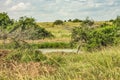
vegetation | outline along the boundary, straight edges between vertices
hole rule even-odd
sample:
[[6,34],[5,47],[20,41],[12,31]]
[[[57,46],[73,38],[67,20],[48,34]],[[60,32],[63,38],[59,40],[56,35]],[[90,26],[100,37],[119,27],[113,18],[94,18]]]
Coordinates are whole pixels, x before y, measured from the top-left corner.
[[[120,17],[118,16],[115,20],[109,21],[98,22],[91,20],[87,17],[86,20],[84,20],[74,19],[72,22],[71,18],[68,22],[64,22],[60,20],[56,20],[55,22],[36,23],[35,19],[30,17],[22,17],[17,21],[12,20],[14,19],[10,19],[7,13],[0,13],[0,29],[2,34],[6,34],[7,36],[2,35],[2,39],[7,40],[6,44],[0,44],[0,80],[119,80],[120,78],[119,73],[120,75],[120,50],[119,52],[120,45],[119,47],[120,39]],[[80,52],[81,54],[59,52],[43,54],[42,52],[37,49],[42,48],[54,48],[52,49],[60,48],[64,49],[69,48],[76,48],[76,45],[78,45],[78,50],[81,49],[86,49],[87,51],[84,50]],[[35,43],[30,42],[30,40],[35,41]],[[70,41],[71,39],[71,43],[70,45]]]
[[40,49],[44,48],[42,49],[46,48],[50,48],[57,49],[55,48],[59,49],[63,49],[66,48],[64,49],[68,48],[72,48],[70,43],[60,42],[44,42],[46,43],[36,44],[32,44],[32,46],[37,48]]
[[[78,42],[79,46],[79,48],[82,47],[86,48],[88,50],[99,49],[103,47],[110,46],[110,45],[112,46],[119,43],[120,36],[119,32],[120,28],[119,30],[119,25],[115,26],[114,25],[110,26],[106,26],[97,28],[93,28],[92,25],[93,25],[92,21],[91,21],[87,19],[85,19],[87,20],[83,22],[83,26],[74,28],[72,34],[72,40],[73,38],[72,42]],[[119,20],[115,19],[117,20],[116,22]]]
[[10,17],[6,14],[8,13],[0,13],[0,17],[1,15],[0,20],[0,27],[2,31],[4,34],[4,36],[1,38],[5,38],[5,32],[6,30],[7,35],[6,33],[6,38],[14,38],[26,40],[27,39],[40,39],[43,38],[41,39],[48,37],[53,37],[53,35],[49,32],[47,31],[43,28],[39,27],[36,23],[34,18],[24,17],[20,17],[20,19],[18,21],[14,22],[14,20],[9,18]]
[[75,19],[71,22],[83,22],[81,21],[83,20]]
[[[50,42],[36,43],[38,44],[34,43],[28,43],[24,41],[20,41],[16,40],[18,41],[14,40],[9,43],[6,43],[4,46],[5,49],[17,49],[21,48],[24,49],[28,48],[39,49],[45,49],[43,48],[48,49],[46,48],[53,49],[64,49],[69,48],[67,49],[71,48],[75,48],[75,46],[73,46],[69,43],[65,42]],[[0,45],[0,49],[3,49],[3,45],[1,43]]]
[[52,24],[55,25],[63,25],[63,21],[61,20],[57,20]]
[[120,78],[119,74],[120,72],[120,61],[119,46],[117,47],[111,47],[107,49],[104,49],[98,52],[98,51],[90,53],[86,52],[85,52],[82,54],[71,54],[62,53],[55,54],[57,53],[45,54],[38,54],[38,52],[31,51],[27,50],[21,51],[22,50],[17,50],[13,52],[9,53],[8,57],[7,55],[5,59],[6,60],[4,60],[0,61],[1,65],[0,66],[0,79],[3,80],[9,79],[10,80],[15,80],[13,79],[22,80],[29,80],[27,79],[36,80],[65,80],[78,80],[76,79],[83,80],[87,80],[91,79],[98,80],[119,80]]

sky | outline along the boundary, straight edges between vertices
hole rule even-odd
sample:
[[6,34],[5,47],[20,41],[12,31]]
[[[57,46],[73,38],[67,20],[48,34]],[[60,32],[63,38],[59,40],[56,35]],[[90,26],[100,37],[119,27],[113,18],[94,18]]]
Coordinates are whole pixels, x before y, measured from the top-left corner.
[[19,17],[24,16],[33,17],[37,20],[35,21],[45,22],[52,21],[60,19],[60,20],[64,20],[73,19],[77,18],[82,20],[89,16],[91,18],[98,21],[101,20],[108,20],[116,18],[117,15],[120,15],[120,0],[0,0],[0,12],[7,12],[10,17],[14,19],[19,19]]

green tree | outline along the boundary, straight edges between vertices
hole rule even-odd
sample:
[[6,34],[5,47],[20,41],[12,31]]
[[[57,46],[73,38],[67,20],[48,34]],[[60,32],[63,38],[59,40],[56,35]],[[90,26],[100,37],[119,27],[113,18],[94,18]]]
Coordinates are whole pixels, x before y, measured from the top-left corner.
[[7,37],[6,27],[7,29],[8,25],[10,25],[14,23],[13,20],[10,19],[7,13],[3,12],[4,13],[0,13],[0,26],[1,34],[0,32],[1,37],[3,40],[3,44],[5,44],[5,41]]

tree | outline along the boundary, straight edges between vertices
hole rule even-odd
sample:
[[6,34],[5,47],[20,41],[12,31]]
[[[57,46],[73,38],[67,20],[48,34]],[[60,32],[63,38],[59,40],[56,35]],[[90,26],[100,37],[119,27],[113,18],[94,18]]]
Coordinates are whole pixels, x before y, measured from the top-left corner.
[[9,24],[10,25],[13,24],[13,20],[10,19],[7,13],[3,12],[4,13],[0,13],[0,25],[1,35],[0,33],[2,40],[3,38],[3,43],[5,46],[5,40],[7,37],[7,32],[6,34],[5,30]]

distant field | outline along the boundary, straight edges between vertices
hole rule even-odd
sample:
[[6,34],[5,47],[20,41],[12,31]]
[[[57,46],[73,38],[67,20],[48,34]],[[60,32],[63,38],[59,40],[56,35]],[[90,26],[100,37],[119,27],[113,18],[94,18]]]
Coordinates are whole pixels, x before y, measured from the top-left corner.
[[[37,40],[25,40],[29,43],[36,43],[51,42],[70,42],[71,38],[71,33],[73,28],[75,27],[79,27],[81,24],[81,22],[75,22],[77,23],[71,22],[64,22],[64,24],[62,25],[53,25],[53,22],[38,22],[37,24],[41,27],[45,28],[46,30],[52,33],[55,37],[53,38],[49,38]],[[98,21],[97,23],[96,21],[94,25],[100,25],[104,23],[104,21]],[[11,41],[7,40],[6,39],[6,43],[9,43]],[[0,40],[0,44],[4,41]],[[110,22],[109,24],[111,24]]]
[[[55,37],[53,40],[56,41],[65,42],[69,42],[71,38],[71,32],[74,27],[79,27],[81,24],[81,22],[75,22],[77,23],[71,22],[64,22],[64,24],[62,25],[53,25],[53,22],[39,22],[38,24],[39,26],[44,28],[53,34]],[[100,25],[104,23],[104,21],[97,21],[99,22],[95,22],[94,26],[95,24],[95,26]],[[50,38],[50,40],[51,40],[51,39]]]
[[62,25],[53,25],[53,22],[44,22],[40,23],[37,24],[41,25],[39,26],[44,28],[50,32],[55,36],[54,40],[57,41],[62,41],[65,42],[63,41],[67,42],[65,41],[69,42],[71,37],[69,36],[71,36],[71,32],[72,28],[80,26],[80,23],[64,22],[64,24]]

